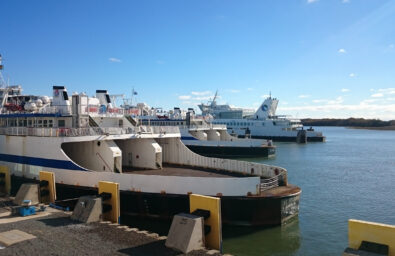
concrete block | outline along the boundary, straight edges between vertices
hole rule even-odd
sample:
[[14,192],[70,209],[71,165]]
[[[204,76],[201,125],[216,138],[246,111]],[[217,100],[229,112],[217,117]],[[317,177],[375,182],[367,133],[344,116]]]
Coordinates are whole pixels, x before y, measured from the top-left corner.
[[101,198],[98,198],[94,196],[82,196],[84,197],[80,197],[75,207],[72,216],[71,214],[71,219],[74,220],[86,223],[97,222],[101,221],[102,211],[102,202]]
[[9,231],[8,231],[0,233],[0,244],[2,244],[5,246],[9,246],[14,244],[17,243],[32,239],[36,238],[35,236],[19,230],[11,230]]
[[196,250],[204,248],[204,222],[203,218],[194,215],[182,213],[174,216],[167,239],[165,245],[170,248],[178,250],[184,253],[187,253],[193,250]]
[[39,186],[38,184],[30,183],[24,183],[26,184],[22,184],[18,191],[14,200],[13,203],[17,205],[22,205],[24,200],[31,200],[31,204],[34,205],[39,204]]

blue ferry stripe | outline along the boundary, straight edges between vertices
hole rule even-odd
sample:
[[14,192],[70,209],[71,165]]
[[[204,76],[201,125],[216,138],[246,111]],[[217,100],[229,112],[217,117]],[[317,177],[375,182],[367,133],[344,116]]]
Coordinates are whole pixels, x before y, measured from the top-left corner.
[[0,161],[10,162],[22,164],[40,166],[52,168],[64,169],[75,170],[79,170],[86,171],[86,169],[82,168],[79,166],[70,161],[64,160],[60,160],[41,158],[24,156],[14,155],[4,154],[0,154]]
[[183,136],[182,135],[181,140],[199,140],[194,137],[189,137]]

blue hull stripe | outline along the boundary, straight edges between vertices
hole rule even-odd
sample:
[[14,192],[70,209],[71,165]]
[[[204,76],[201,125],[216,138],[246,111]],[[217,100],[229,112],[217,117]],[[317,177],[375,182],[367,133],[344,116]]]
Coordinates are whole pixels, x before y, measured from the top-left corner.
[[15,155],[4,154],[0,154],[0,161],[10,162],[22,164],[40,166],[52,168],[64,169],[75,170],[86,171],[86,169],[84,169],[70,161],[64,160],[47,159],[43,158],[31,157]]
[[182,135],[181,140],[199,140],[194,137],[187,137],[183,136]]

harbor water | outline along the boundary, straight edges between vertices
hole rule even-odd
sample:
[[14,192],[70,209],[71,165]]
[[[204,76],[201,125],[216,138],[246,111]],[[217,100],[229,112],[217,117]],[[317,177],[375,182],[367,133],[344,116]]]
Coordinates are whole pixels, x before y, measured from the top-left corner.
[[284,143],[276,143],[277,149],[275,159],[244,159],[246,160],[285,167],[288,171],[289,182],[295,184],[302,188],[299,217],[280,227],[262,229],[256,228],[224,227],[223,233],[224,241],[224,252],[236,255],[341,255],[348,243],[347,234],[348,230],[347,221],[351,218],[385,223],[395,225],[395,131],[384,131],[357,129],[349,129],[341,127],[318,127],[327,138],[327,143],[310,143],[306,144]]

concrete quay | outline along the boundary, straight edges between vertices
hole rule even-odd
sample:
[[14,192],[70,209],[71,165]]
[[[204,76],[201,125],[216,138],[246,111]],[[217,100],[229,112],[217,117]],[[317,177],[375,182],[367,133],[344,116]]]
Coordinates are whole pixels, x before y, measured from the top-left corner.
[[[34,215],[23,217],[15,216],[11,216],[11,207],[10,199],[6,198],[0,198],[0,254],[3,255],[166,255],[184,255],[165,246],[166,237],[161,237],[157,234],[142,230],[126,226],[122,226],[108,222],[99,222],[87,224],[73,221],[70,218],[71,213],[61,211],[47,207],[44,212],[38,212]],[[188,255],[221,255],[218,251],[212,250],[210,251],[202,249],[188,253]],[[9,235],[10,232],[20,232]],[[25,238],[23,232],[27,233]]]

